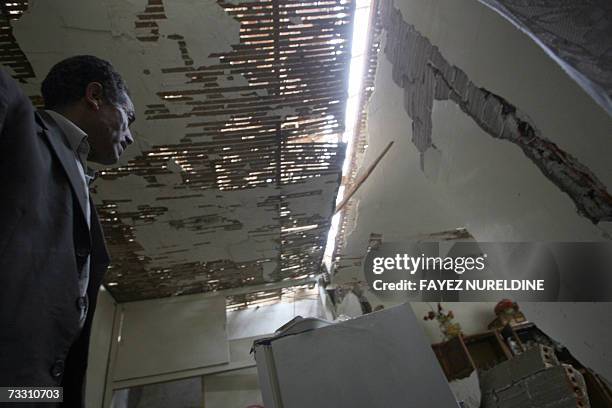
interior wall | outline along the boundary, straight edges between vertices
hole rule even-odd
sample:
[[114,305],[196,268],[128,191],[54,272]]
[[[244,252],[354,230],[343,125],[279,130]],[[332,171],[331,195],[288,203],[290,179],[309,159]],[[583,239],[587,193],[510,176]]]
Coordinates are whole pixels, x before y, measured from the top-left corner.
[[112,378],[116,381],[153,376],[217,365],[229,362],[230,356],[226,328],[225,297],[217,297],[184,296],[185,297],[160,299],[120,304],[121,322]]
[[[493,137],[453,100],[434,100],[429,108],[425,102],[427,90],[416,92],[394,78],[394,69],[400,71],[420,58],[425,65],[429,61],[414,49],[398,62],[388,56],[388,32],[383,30],[374,90],[368,106],[367,147],[361,170],[368,168],[391,140],[395,144],[354,196],[356,212],[355,222],[348,226],[341,257],[348,259],[335,273],[331,282],[340,285],[353,285],[365,282],[362,263],[354,261],[365,257],[371,233],[380,234],[383,242],[407,245],[430,234],[465,227],[478,242],[537,241],[598,241],[610,239],[605,221],[597,225],[577,211],[576,203],[553,182],[515,143]],[[521,111],[543,137],[574,158],[599,179],[608,192],[612,191],[612,169],[607,152],[612,151],[612,121],[609,115],[595,102],[530,38],[492,10],[475,0],[394,0],[392,6],[401,12],[402,19],[422,37],[420,44],[433,45],[447,63],[460,69],[475,86],[500,96]],[[563,343],[585,364],[610,378],[610,355],[605,350],[611,334],[602,327],[612,327],[608,305],[522,303],[527,316],[551,336]],[[467,334],[483,331],[494,316],[494,303],[445,303],[445,307],[453,311]],[[431,119],[431,147],[423,151],[420,138],[413,129],[422,127]],[[423,328],[433,343],[442,338],[435,322],[421,320]],[[372,305],[392,305],[364,287],[364,293]],[[412,303],[417,316],[423,317],[431,308],[426,303]]]
[[610,349],[610,339],[612,339],[612,303],[601,302],[597,303],[584,302],[580,303],[556,303],[526,302],[521,304],[523,311],[530,320],[536,323],[544,332],[567,347],[579,361],[604,377],[612,385],[612,353]]
[[[495,317],[494,311],[495,303],[489,302],[441,302],[446,311],[452,310],[455,317],[454,321],[458,322],[461,326],[464,334],[468,335],[488,330],[487,326]],[[432,310],[436,311],[437,303],[431,302],[410,302],[415,314],[419,320],[426,335],[432,343],[443,342],[443,336],[439,329],[438,322],[430,320],[426,321],[422,318]]]
[[[612,303],[601,302],[597,303],[585,302],[578,303],[550,302],[520,302],[519,306],[528,319],[554,339],[567,347],[578,360],[612,382],[612,354],[609,349],[609,343],[612,336]],[[460,324],[464,334],[469,335],[489,330],[487,326],[495,319],[494,309],[496,302],[442,302],[445,311],[453,311],[454,321]],[[437,322],[423,319],[431,310],[436,310],[437,302],[409,302],[426,336],[433,345],[444,340]],[[337,312],[352,317],[356,317],[362,314],[357,297],[351,294],[337,307]],[[379,301],[375,306],[380,304],[388,308],[401,303],[397,301]]]
[[[186,372],[187,377],[169,381],[157,380],[153,383],[116,390],[113,394],[112,408],[137,408],[142,407],[159,408],[173,406],[186,408],[195,407],[201,407],[205,397],[206,407],[227,407],[240,406],[242,401],[249,400],[256,401],[261,398],[256,378],[253,384],[253,377],[255,362],[254,357],[250,352],[255,337],[230,340],[229,344],[230,352],[230,364],[211,367],[210,371],[219,373],[202,375]],[[235,369],[236,366],[247,367],[243,369]]]
[[[597,303],[584,302],[580,303],[548,302],[521,302],[519,306],[529,321],[534,323],[543,331],[553,339],[564,345],[581,363],[590,368],[612,382],[612,354],[609,349],[609,344],[612,337],[612,303],[601,302]],[[460,323],[464,334],[469,335],[487,330],[487,326],[495,317],[494,311],[495,303],[487,302],[444,302],[443,306],[446,311],[452,310],[455,316],[454,322]],[[421,325],[425,333],[433,344],[444,340],[437,322],[421,320]],[[422,318],[431,310],[436,308],[436,303],[410,302],[417,318]]]
[[[361,172],[371,164],[391,140],[396,143],[354,196],[357,210],[356,222],[349,226],[342,256],[350,259],[364,257],[371,233],[382,234],[383,242],[408,242],[418,236],[464,227],[479,241],[597,241],[609,239],[604,222],[597,226],[578,212],[574,201],[564,192],[514,143],[491,136],[452,100],[434,100],[430,112],[426,106],[417,107],[423,116],[431,115],[431,138],[434,146],[423,152],[423,164],[413,129],[416,122],[428,119],[409,112],[409,104],[426,103],[397,84],[393,77],[394,66],[385,50],[388,34],[383,30],[374,91],[368,106],[368,146]],[[612,170],[607,152],[612,151],[612,119],[550,57],[527,36],[498,14],[475,0],[397,0],[392,4],[402,13],[402,18],[435,47],[447,62],[462,70],[472,83],[504,98],[527,116],[541,134],[583,165],[612,192]],[[343,267],[334,277],[335,284],[363,280],[361,265]]]
[[104,287],[101,287],[98,296],[96,307],[96,311],[92,325],[90,346],[89,350],[86,387],[86,397],[87,407],[98,408],[102,408],[102,402],[105,390],[107,369],[112,339],[112,335],[116,305],[114,299]]
[[[612,150],[612,120],[549,56],[526,35],[496,13],[477,1],[469,0],[397,0],[394,5],[401,11],[403,19],[438,48],[443,58],[463,71],[475,85],[504,98],[527,116],[544,137],[557,144],[558,148],[573,156],[597,176],[612,191],[612,170],[606,152]],[[409,177],[426,177],[438,201],[442,201],[448,210],[478,241],[587,240],[602,240],[602,231],[577,212],[574,202],[558,187],[513,143],[491,137],[453,101],[434,101],[432,115],[432,140],[436,148],[427,150],[424,158],[426,171],[412,171]],[[392,132],[392,137],[410,139],[415,136],[410,127],[398,128],[395,121],[377,119],[378,109],[369,118],[372,128],[370,143],[386,130]],[[403,124],[412,121],[404,108],[407,96],[402,91],[401,100],[375,92],[373,98],[386,105],[400,105]],[[388,53],[382,50],[378,59],[386,68],[379,73],[380,82],[391,81]],[[418,212],[409,217],[416,223],[421,222]],[[413,151],[403,151],[416,159],[418,155]],[[412,188],[399,188],[398,192],[406,191],[413,192]],[[431,212],[425,206],[419,212]]]
[[205,408],[244,408],[253,405],[263,405],[262,398],[258,381],[257,369],[254,367],[246,369],[208,376],[204,378],[205,402]]
[[[201,406],[203,397],[207,407],[230,408],[242,408],[254,404],[261,404],[261,395],[258,384],[254,358],[250,352],[253,342],[257,338],[269,335],[296,316],[325,318],[325,312],[319,297],[318,289],[296,292],[294,299],[285,299],[278,303],[227,312],[224,329],[228,339],[229,353],[228,364],[209,367],[211,371],[219,370],[217,374],[198,375],[189,370],[184,372],[189,378],[177,379],[170,381],[158,376],[152,379],[155,383],[114,391],[112,408],[162,407],[167,406],[196,407]],[[131,308],[136,315],[124,320],[122,333],[136,333],[140,335],[133,338],[135,345],[148,346],[144,339],[148,339],[162,347],[170,347],[168,341],[160,341],[159,335],[144,332],[163,329],[138,318],[145,315],[152,316],[163,326],[160,304],[164,303],[163,299],[122,306]],[[189,330],[193,330],[193,322],[200,320],[199,316],[206,312],[197,307],[198,295],[194,295],[190,301],[177,303],[182,307],[170,311],[174,324],[171,332],[184,334]],[[202,353],[197,347],[172,347],[161,353],[170,354],[180,353],[183,359],[190,359]],[[114,364],[115,369],[119,365],[139,365],[138,360],[133,357]],[[233,369],[237,366],[248,367],[243,369]],[[219,308],[212,308],[208,311],[212,313]],[[142,368],[132,366],[131,371]],[[146,330],[141,329],[144,323]],[[210,302],[210,298],[204,300]]]
[[170,407],[193,408],[200,408],[202,405],[202,390],[200,377],[194,377],[168,382],[152,384],[144,386],[121,390],[114,393],[113,398],[112,408],[163,408]]
[[245,369],[200,377],[196,377],[133,388],[129,390],[121,390],[115,393],[112,408],[164,408],[169,407],[192,408],[201,408],[204,404],[205,408],[244,408],[251,405],[263,404],[258,382],[257,371],[254,367]]
[[231,340],[256,336],[269,335],[296,316],[309,317],[313,317],[325,319],[325,314],[318,293],[314,293],[311,297],[288,302],[282,302],[270,305],[249,308],[235,311],[231,311],[227,313],[227,326],[228,338]]

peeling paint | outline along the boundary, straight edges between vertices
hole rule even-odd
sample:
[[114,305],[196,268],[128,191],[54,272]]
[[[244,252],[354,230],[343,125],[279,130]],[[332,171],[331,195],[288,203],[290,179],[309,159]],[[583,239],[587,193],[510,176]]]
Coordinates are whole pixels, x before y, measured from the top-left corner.
[[148,0],[146,7],[143,11],[143,13],[137,15],[137,20],[133,23],[137,33],[136,38],[140,41],[144,42],[149,41],[155,42],[159,40],[159,28],[158,21],[167,18],[162,0]]
[[0,59],[0,63],[7,68],[11,69],[11,73],[13,77],[23,83],[26,83],[35,76],[33,69],[28,59],[17,42],[13,32],[11,21],[16,21],[28,10],[28,0],[16,0],[9,2],[0,2],[0,45],[2,52]]

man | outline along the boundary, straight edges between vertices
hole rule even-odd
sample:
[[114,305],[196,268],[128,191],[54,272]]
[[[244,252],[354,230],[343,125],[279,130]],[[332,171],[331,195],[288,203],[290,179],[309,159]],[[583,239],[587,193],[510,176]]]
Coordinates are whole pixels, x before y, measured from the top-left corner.
[[41,86],[46,109],[34,112],[29,101],[12,78],[0,70],[0,179],[0,386],[64,386],[64,406],[84,406],[84,379],[86,370],[89,338],[98,290],[109,261],[99,221],[87,187],[92,177],[86,162],[91,161],[106,165],[115,163],[133,139],[128,126],[134,121],[134,108],[124,82],[110,63],[92,56],[76,56],[62,61],[53,67]]

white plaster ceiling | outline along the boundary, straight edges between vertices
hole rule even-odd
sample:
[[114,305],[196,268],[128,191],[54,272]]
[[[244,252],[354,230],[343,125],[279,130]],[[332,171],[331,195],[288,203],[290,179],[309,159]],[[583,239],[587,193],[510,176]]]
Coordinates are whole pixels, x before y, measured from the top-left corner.
[[93,196],[102,219],[113,260],[105,283],[118,302],[217,290],[278,281],[296,281],[319,273],[320,263],[340,177],[344,146],[338,142],[342,132],[348,67],[351,4],[340,0],[322,2],[266,1],[161,0],[41,1],[2,2],[3,43],[10,52],[1,62],[21,83],[34,102],[40,106],[39,85],[49,68],[64,57],[79,54],[92,54],[111,61],[127,82],[138,113],[133,131],[136,141],[115,168],[101,170],[93,186]]

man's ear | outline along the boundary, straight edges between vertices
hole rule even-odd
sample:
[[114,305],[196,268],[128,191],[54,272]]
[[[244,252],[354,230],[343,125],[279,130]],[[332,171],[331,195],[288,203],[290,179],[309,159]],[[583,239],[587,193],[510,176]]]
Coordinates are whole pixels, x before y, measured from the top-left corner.
[[102,104],[103,100],[103,86],[98,82],[92,82],[87,85],[85,92],[85,99],[88,106],[95,110],[99,110]]

